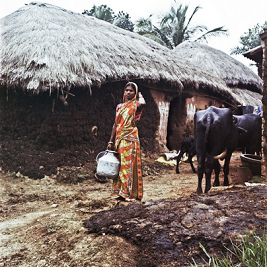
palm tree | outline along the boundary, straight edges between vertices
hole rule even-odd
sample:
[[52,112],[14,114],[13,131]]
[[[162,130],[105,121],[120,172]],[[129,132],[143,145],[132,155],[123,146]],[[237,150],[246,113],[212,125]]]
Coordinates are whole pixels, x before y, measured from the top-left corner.
[[140,19],[136,21],[135,28],[135,32],[139,33],[139,34],[149,38],[161,44],[170,48],[172,48],[172,46],[169,40],[166,36],[166,34],[163,29],[160,29],[158,28],[154,25],[153,24],[151,19],[152,15],[150,15],[149,18],[145,19],[146,18],[140,18]]
[[153,28],[152,19],[151,21],[152,13],[147,19],[143,18],[141,18],[136,21],[135,27],[135,31],[142,35],[145,33],[149,32],[153,32]]
[[194,41],[206,40],[210,36],[214,36],[227,33],[227,30],[222,27],[218,27],[211,30],[208,30],[206,26],[198,25],[200,26],[190,27],[190,24],[194,16],[201,8],[200,6],[196,6],[193,11],[188,20],[187,19],[188,10],[189,6],[188,5],[182,6],[184,5],[180,4],[176,8],[172,5],[170,12],[163,17],[160,24],[161,28],[167,33],[174,47],[185,41],[194,39],[197,34],[201,33],[201,35],[197,37]]
[[[160,28],[158,28],[154,25],[146,28],[146,33],[142,32],[140,33],[146,36],[155,40],[155,36],[162,40],[159,42],[164,42],[165,46],[166,46],[172,49],[184,41],[190,40],[197,41],[207,41],[207,38],[211,36],[216,36],[222,34],[227,34],[227,30],[223,26],[208,30],[206,26],[200,26],[190,27],[190,24],[194,16],[201,8],[200,6],[195,7],[193,11],[188,20],[187,19],[189,5],[182,6],[184,5],[180,4],[176,7],[172,6],[169,13],[164,16],[161,20],[160,24]],[[147,20],[151,21],[150,16]],[[176,0],[174,0],[176,4]],[[146,21],[145,19],[142,20]]]

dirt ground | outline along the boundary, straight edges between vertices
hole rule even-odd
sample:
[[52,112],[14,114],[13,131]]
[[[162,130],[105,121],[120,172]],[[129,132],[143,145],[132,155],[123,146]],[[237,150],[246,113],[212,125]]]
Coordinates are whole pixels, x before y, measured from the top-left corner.
[[[198,261],[202,255],[197,245],[201,241],[210,253],[216,253],[229,243],[229,238],[234,236],[247,229],[252,231],[252,226],[262,230],[267,221],[266,211],[267,207],[266,196],[267,188],[263,186],[251,189],[242,185],[237,185],[238,175],[237,167],[241,165],[240,153],[235,152],[230,163],[229,187],[220,186],[212,189],[209,194],[199,196],[195,194],[197,186],[197,175],[192,172],[190,164],[184,162],[180,164],[180,174],[175,174],[175,167],[156,162],[154,158],[143,157],[144,195],[142,203],[120,202],[110,195],[111,179],[101,183],[95,179],[94,174],[96,163],[92,162],[80,168],[62,168],[58,174],[38,180],[33,180],[16,173],[0,174],[0,266],[130,266],[190,266],[193,257]],[[227,214],[231,208],[234,214]],[[248,220],[245,226],[240,222],[244,221]],[[267,185],[266,179],[260,182]],[[234,217],[238,213],[241,217]],[[249,206],[253,211],[253,217]],[[196,157],[194,163],[196,167]]]

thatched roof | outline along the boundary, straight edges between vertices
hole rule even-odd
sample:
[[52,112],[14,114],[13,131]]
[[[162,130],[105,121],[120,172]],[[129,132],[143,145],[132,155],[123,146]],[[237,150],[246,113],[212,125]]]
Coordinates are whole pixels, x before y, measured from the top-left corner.
[[21,8],[15,12],[1,19],[1,55],[0,84],[5,85],[9,88],[16,87],[35,93],[73,86],[85,87],[98,86],[106,82],[133,79],[139,79],[148,83],[160,83],[164,89],[169,89],[181,91],[184,84],[192,84],[196,87],[206,86],[214,90],[228,91],[223,81],[214,75],[194,67],[173,55],[173,52],[149,39],[122,29],[103,21],[84,15],[75,13],[49,4],[39,3],[32,3]]
[[243,56],[254,61],[258,63],[262,63],[263,53],[263,49],[261,45],[259,46],[258,46],[244,53],[243,52]]
[[260,77],[256,74],[249,68],[242,63],[220,50],[215,49],[206,45],[200,44],[199,43],[183,42],[174,49],[174,52],[181,60],[186,59],[199,68],[204,70],[219,77],[221,77],[228,87],[234,87],[245,88],[249,90],[261,93],[262,89],[262,81]]
[[233,98],[240,104],[246,106],[244,105],[262,106],[262,95],[258,93],[245,89],[241,89],[235,88],[231,93]]

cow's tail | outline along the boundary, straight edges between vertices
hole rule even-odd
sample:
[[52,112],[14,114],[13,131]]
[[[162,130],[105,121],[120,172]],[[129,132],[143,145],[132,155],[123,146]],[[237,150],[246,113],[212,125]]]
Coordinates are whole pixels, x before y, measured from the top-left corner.
[[[207,148],[207,141],[210,129],[210,127],[212,123],[212,114],[208,113],[207,116],[207,124],[205,134],[205,148]],[[220,155],[214,156],[214,159],[222,159],[220,160],[224,159],[227,153],[227,150],[223,151]]]
[[205,137],[204,141],[206,145],[207,142],[210,129],[212,118],[211,119],[212,115],[209,113],[208,112],[207,117],[206,126]]

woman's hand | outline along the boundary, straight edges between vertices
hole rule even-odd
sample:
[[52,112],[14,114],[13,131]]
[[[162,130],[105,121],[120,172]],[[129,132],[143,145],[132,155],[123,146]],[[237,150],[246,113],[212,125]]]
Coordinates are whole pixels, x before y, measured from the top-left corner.
[[138,94],[137,101],[138,99],[138,105],[140,106],[144,106],[146,103],[140,91]]
[[107,150],[112,150],[112,145],[114,144],[108,143],[108,145],[106,149]]

